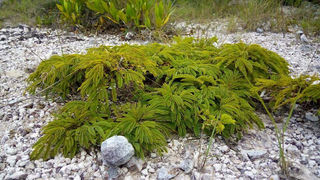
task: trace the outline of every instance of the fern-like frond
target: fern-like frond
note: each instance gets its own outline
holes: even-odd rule
[[[166,150],[165,146],[167,143],[165,138],[169,131],[171,131],[166,124],[166,121],[160,121],[156,118],[156,114],[160,111],[153,106],[145,105],[140,103],[132,104],[125,110],[122,118],[117,118],[119,122],[113,131],[114,134],[119,134],[123,135],[127,137],[130,143],[132,143],[135,149],[137,155],[143,158],[146,153],[148,152],[157,151],[160,155]]]
[[[109,134],[114,125],[112,120],[105,119],[104,116],[91,111],[87,102],[71,102],[66,105],[62,110],[62,112],[56,115],[55,119],[43,128],[42,131],[43,135],[37,142],[33,147],[33,151],[30,155],[31,159],[37,159],[41,158],[45,160],[49,159],[55,156],[56,154],[61,153],[66,157],[73,157],[79,150],[79,148],[83,148],[88,149],[92,146],[96,146],[100,144]]]
[[[257,91],[267,90],[272,98],[273,106],[276,109],[284,105],[294,102],[296,98],[301,99],[298,101],[315,101],[319,98],[319,94],[317,89],[320,85],[311,85],[315,82],[319,80],[319,77],[306,75],[302,75],[296,78],[292,78],[288,76],[282,76],[278,79],[257,79],[256,87],[252,90]]]

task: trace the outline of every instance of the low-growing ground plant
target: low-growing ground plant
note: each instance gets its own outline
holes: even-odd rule
[[[254,125],[263,129],[263,124],[255,113],[255,107],[247,81],[255,83],[258,78],[269,79],[273,76],[288,76],[288,70],[287,63],[280,56],[257,45],[248,45],[243,43],[227,44],[219,48],[214,46],[215,38],[206,40],[204,39],[196,40],[192,38],[177,38],[175,43],[168,45],[155,44],[141,45],[124,45],[112,47],[106,46],[89,49],[87,54],[83,55],[76,54],[57,56],[53,56],[40,64],[36,71],[29,78],[29,92],[34,93],[39,89],[47,89],[44,94],[52,98],[59,96],[68,102],[53,122],[44,128],[44,135],[35,146],[31,157],[48,159],[61,152],[68,156],[74,155],[80,147],[85,148],[98,145],[101,140],[116,134],[124,134],[134,146],[138,156],[142,157],[147,153],[153,151],[164,152],[166,143],[165,137],[176,131],[182,137],[188,132],[193,132],[196,136],[200,134],[201,129],[209,133],[215,127],[216,132],[226,137],[236,135],[239,139],[246,130]],[[70,95],[80,96],[81,100],[74,101]],[[52,144],[53,140],[62,144],[58,147]],[[153,133],[157,133],[158,140]]]
[[[257,106],[257,100],[263,105],[275,126],[277,138],[279,143],[281,166],[287,168],[284,153],[284,135],[293,111],[293,106],[283,130],[278,129],[269,107],[276,109],[287,104],[293,104],[297,102],[320,101],[319,85],[315,83],[318,77],[301,76],[295,79],[290,77],[287,62],[277,54],[258,45],[250,45],[242,43],[228,44],[217,47],[213,45],[217,38],[206,39],[182,38],[177,37],[174,42],[169,45],[160,44],[107,46],[88,49],[87,54],[56,55],[42,62],[36,70],[28,79],[29,85],[27,90],[31,93],[36,93],[38,89],[42,89],[43,94],[52,99],[61,98],[66,101],[66,105],[54,115],[55,119],[43,128],[43,135],[34,146],[31,159],[49,159],[60,153],[67,157],[72,157],[82,148],[86,149],[99,146],[102,141],[114,135],[124,135],[133,145],[137,156],[142,158],[151,151],[160,154],[166,151],[166,138],[174,133],[183,136],[188,132],[198,136],[203,132],[210,135],[210,144],[206,153],[207,155],[214,136],[220,135],[226,138],[233,137],[239,138],[250,128],[256,127],[263,128],[263,123],[256,114]],[[267,106],[259,95],[263,90],[273,98]]]

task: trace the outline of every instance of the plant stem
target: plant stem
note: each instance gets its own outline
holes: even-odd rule
[[[279,152],[280,164],[281,169],[285,174],[286,175],[287,170],[286,161],[285,159],[283,147],[284,147],[284,141],[282,141],[281,136],[283,132],[281,133],[278,127],[274,117],[273,116],[267,107],[263,100],[260,96],[257,91],[254,91],[255,95],[258,99],[264,108],[268,115],[271,120],[272,124],[274,125],[276,136],[278,143]],[[248,78],[246,78],[251,87],[254,87],[251,82],[250,82]]]
[[[204,166],[206,162],[209,152],[209,150],[210,150],[213,143],[213,139],[217,125],[217,123],[215,123],[215,124],[210,137],[209,144],[205,153],[205,157],[203,163],[200,168],[200,170],[203,169]],[[220,112],[218,119],[219,120],[220,120],[221,114]]]
[[[205,157],[202,165],[201,166],[200,170],[203,169],[203,168],[205,165],[209,152],[209,150],[210,150],[213,143],[213,137],[215,133],[215,130],[217,125],[215,125],[213,130],[212,131],[210,138],[209,144],[205,153]]]
[[[258,99],[263,106],[268,115],[271,120],[271,121],[275,128],[276,136],[278,142],[279,154],[281,161],[284,159],[282,158],[284,153],[282,147],[282,141],[280,136],[281,134],[279,129],[273,116],[268,109],[263,100],[259,95],[257,92],[255,92],[257,97],[258,97]]]
[[[273,116],[268,109],[263,100],[255,90],[256,95],[266,111],[274,126],[275,127],[276,135],[278,142],[279,153],[280,163],[281,169],[284,175],[288,175],[288,168],[285,156],[285,149],[284,145],[285,143],[284,139],[284,135],[286,131],[289,124],[290,119],[292,116],[294,108],[296,103],[299,98],[301,87],[300,88],[296,97],[293,103],[292,104],[289,114],[283,127],[281,133],[277,125]]]
[[[282,150],[284,151],[285,150],[284,143],[285,145],[284,136],[285,138],[285,133],[289,125],[290,118],[292,117],[293,111],[295,109],[296,103],[300,96],[301,88],[301,86],[297,94],[295,99],[292,103],[292,105],[288,116],[282,130]],[[288,175],[288,171],[287,162],[285,161],[285,157],[284,152],[281,153],[283,153],[283,157],[280,158],[282,158],[281,163],[282,161],[283,173],[286,175]]]

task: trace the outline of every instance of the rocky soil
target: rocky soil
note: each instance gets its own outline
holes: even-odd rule
[[[27,84],[25,80],[41,61],[54,54],[71,53],[84,53],[86,48],[102,45],[116,45],[124,43],[148,43],[136,41],[122,41],[120,37],[115,35],[88,36],[45,29],[36,29],[21,25],[17,27],[8,27],[0,30],[0,162],[0,180],[7,179],[102,179],[107,177],[107,168],[103,165],[100,152],[93,150],[89,152],[83,151],[72,159],[58,156],[48,161],[29,161],[29,154],[32,150],[32,146],[41,136],[41,127],[53,119],[50,114],[60,107],[59,103],[49,101],[39,96],[34,97],[24,93]],[[207,137],[201,139],[189,136],[183,138],[173,137],[168,140],[168,153],[161,157],[153,153],[143,161],[135,158],[115,172],[119,179],[193,179],[197,180],[224,179],[279,179],[278,155],[277,144],[273,126],[265,115],[260,113],[261,118],[265,121],[266,128],[260,131],[255,129],[250,130],[237,145],[232,142],[227,143],[219,138],[215,139],[205,167],[201,170],[199,161],[204,153],[208,143]],[[305,112],[298,108],[295,112],[290,122],[290,126],[286,134],[286,148],[288,159],[291,165],[290,171],[292,176],[298,179],[320,179],[320,124],[319,117],[315,116],[313,111]],[[311,42],[307,44],[302,42],[296,34],[290,33],[286,35],[264,32],[224,34],[221,28],[207,29],[206,37],[216,35],[220,38],[219,44],[242,40],[247,43],[256,43],[281,55],[289,62],[293,75],[303,73],[320,73],[320,44]],[[288,114],[282,114],[280,120]]]

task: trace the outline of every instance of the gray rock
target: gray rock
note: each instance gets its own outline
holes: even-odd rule
[[[42,176],[38,173],[34,174],[30,174],[27,176],[28,177],[26,178],[31,180],[40,178]]]
[[[99,43],[95,40],[91,40],[90,39],[89,44],[94,45]]]
[[[155,173],[155,169],[151,167],[149,169],[148,167],[148,172],[153,173]]]
[[[179,175],[175,177],[175,180],[191,180],[191,179],[190,175],[185,174],[181,173],[183,174],[179,174]]]
[[[127,40],[131,40],[134,36],[135,35],[134,32],[127,32],[125,36],[126,41]]]
[[[263,29],[262,28],[258,28],[255,30],[259,33],[263,33]]]
[[[225,145],[223,146],[218,147],[221,152],[224,153],[228,152],[229,151],[229,147]]]
[[[206,174],[210,174],[208,175],[214,176],[215,170],[215,168],[210,165],[209,166],[205,166],[201,171],[201,173]]]
[[[289,144],[288,146],[287,144],[286,151],[288,152],[292,154],[292,155],[299,156],[300,154],[300,153],[299,149],[295,146],[291,144]]]
[[[119,170],[121,169],[115,166],[110,166],[107,171],[108,175],[108,179],[110,180],[115,179],[119,176]]]
[[[189,159],[186,159],[184,160],[180,163],[179,168],[180,168],[186,172],[184,173],[190,173],[192,170],[194,165],[193,160]]]
[[[201,174],[195,170],[192,172],[192,174],[191,179],[196,180],[200,180],[201,176]]]
[[[221,164],[214,164],[213,166],[215,170],[215,172],[221,171],[221,166],[222,168]]]
[[[28,174],[22,171],[19,171],[14,173],[5,179],[10,180],[14,180],[27,179],[25,178],[29,175]]]
[[[80,175],[76,174],[78,175],[75,175],[74,180],[81,180],[81,179]]]
[[[247,162],[245,161],[250,161],[250,160],[247,153],[243,150],[242,151],[241,150],[239,154],[241,155],[240,158],[241,156],[242,161]]]
[[[257,159],[265,157],[265,156],[267,153],[267,151],[265,150],[244,150],[244,151],[252,161]]]
[[[314,122],[319,121],[319,117],[310,112],[306,112],[305,114],[305,118],[310,121]]]
[[[30,161],[18,161],[17,164],[19,167],[23,167],[27,165],[29,162]]]
[[[212,180],[213,178],[212,174],[204,173],[206,174],[202,174],[201,180]]]
[[[253,172],[249,171],[245,171],[244,175],[245,173],[245,177],[246,176],[250,178],[250,179],[254,179],[254,175]]]
[[[13,78],[18,78],[24,76],[24,72],[20,70],[10,70],[12,71],[7,71],[6,74],[8,77]]]
[[[126,166],[132,171],[136,171],[134,170],[141,171],[145,162],[142,160],[135,157],[133,157],[127,162]]]
[[[141,172],[142,175],[147,176],[148,174],[148,170],[147,169],[143,169]]]
[[[7,173],[0,173],[0,179],[3,180],[5,178],[6,174]],[[0,6],[1,6],[1,5],[0,4]]]
[[[25,168],[31,170],[35,168],[35,167],[34,163],[29,161],[26,165]]]
[[[299,35],[300,35],[305,33],[301,30],[297,30],[299,31],[295,32]]]
[[[17,150],[12,148],[8,148],[6,151],[7,154],[10,155],[16,155],[17,154]]]
[[[299,180],[317,180],[320,178],[318,178],[308,169],[303,165],[299,163],[295,162],[291,162],[290,164],[289,162],[289,173],[290,177]]]
[[[5,41],[7,39],[6,36],[2,35],[1,37],[0,35],[0,41]],[[0,1],[0,7],[1,5],[1,0]]]
[[[156,158],[157,157],[156,153],[152,153],[150,154],[151,158]]]
[[[309,41],[307,37],[306,38],[305,34],[301,34],[303,35],[300,35],[300,38],[301,42],[306,43],[306,44],[310,42]]]
[[[15,156],[11,156],[7,157],[7,160],[6,160],[8,164],[12,167],[16,164],[16,161],[17,157]]]
[[[64,166],[60,169],[59,173],[63,176],[72,174],[71,173],[71,168],[67,165],[68,166]]]
[[[124,164],[127,163],[134,154],[134,149],[133,147],[124,136],[113,136],[113,137],[106,139],[101,145],[101,150],[102,158],[104,163],[113,166],[119,166]]]
[[[277,175],[272,175],[272,177],[271,175],[269,179],[272,180],[280,180],[280,177]]]
[[[175,176],[171,174],[170,174],[168,169],[164,167],[163,167],[159,169],[157,175],[157,179],[160,180],[168,180],[173,178]]]

